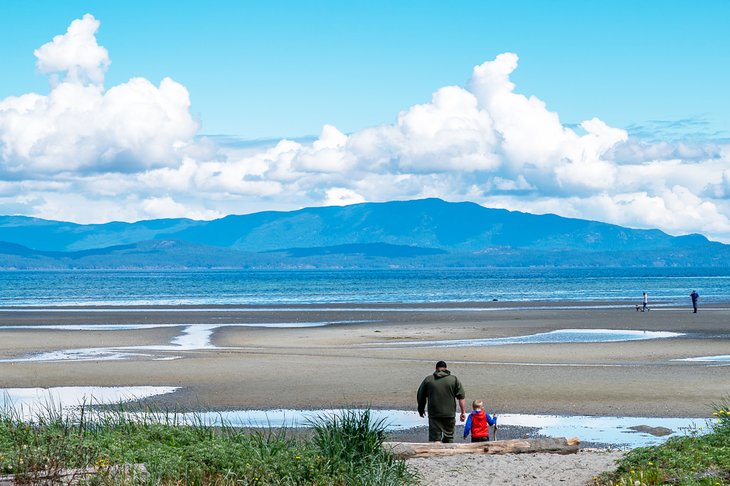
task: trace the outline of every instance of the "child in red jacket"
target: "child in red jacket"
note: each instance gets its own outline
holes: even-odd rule
[[[489,425],[496,425],[497,421],[497,416],[492,417],[483,410],[483,402],[480,400],[475,400],[472,405],[472,411],[467,418],[463,435],[465,440],[471,432],[471,442],[484,442],[489,440]]]

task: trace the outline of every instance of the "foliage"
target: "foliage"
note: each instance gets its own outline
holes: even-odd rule
[[[181,424],[177,414],[150,410],[134,413],[122,409],[100,411],[88,406],[82,408],[80,414],[66,414],[50,409],[31,421],[22,420],[13,411],[0,412],[0,474],[15,474],[19,483],[53,482],[70,469],[79,471],[77,479],[81,484],[128,485],[159,484],[221,485],[226,484],[259,485],[330,485],[411,484],[415,480],[403,461],[395,458],[380,447],[385,436],[382,422],[373,422],[369,411],[343,413],[342,418],[334,417],[317,419],[315,438],[311,440],[299,440],[289,437],[286,430],[249,431],[228,426],[214,427],[199,421]]]
[[[730,486],[730,397],[713,405],[713,419],[708,422],[709,432],[707,433],[700,427],[690,430],[687,436],[672,438],[660,446],[640,448],[630,451],[620,462],[616,471],[603,475],[596,480],[597,485],[645,486],[664,485],[703,486]]]
[[[394,485],[412,481],[413,477],[408,471],[403,461],[396,459],[381,447],[385,439],[384,420],[374,420],[370,410],[359,411],[345,410],[340,414],[314,419],[312,423],[315,433],[313,442],[322,455],[325,469],[334,477],[342,477],[346,484],[375,485]]]

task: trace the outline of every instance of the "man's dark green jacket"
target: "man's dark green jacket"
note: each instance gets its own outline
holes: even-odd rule
[[[465,394],[464,389],[461,383],[457,377],[450,374],[449,370],[437,370],[433,374],[426,377],[421,384],[417,392],[418,410],[422,416],[428,404],[427,412],[430,417],[454,417],[456,412],[456,404],[455,399],[465,399]]]

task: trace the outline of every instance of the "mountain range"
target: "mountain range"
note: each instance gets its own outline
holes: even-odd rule
[[[708,240],[703,235],[671,236],[659,230],[634,229],[593,221],[486,208],[470,202],[451,203],[438,199],[417,200],[307,208],[285,212],[269,211],[243,215],[232,215],[210,221],[183,219],[159,219],[131,223],[117,222],[85,225],[18,216],[0,216],[0,268],[38,269],[69,268],[291,268],[495,266],[725,266],[730,263],[730,246]]]

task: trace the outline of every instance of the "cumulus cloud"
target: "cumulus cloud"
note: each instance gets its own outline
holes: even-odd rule
[[[197,126],[189,112],[190,103],[187,91],[183,86],[168,78],[162,80],[158,87],[143,78],[135,78],[106,91],[95,85],[88,86],[65,82],[58,85],[47,95],[29,94],[0,101],[0,165],[2,172],[10,174],[49,175],[66,171],[81,172],[115,171],[132,172],[154,167],[177,164],[196,132]]]
[[[55,36],[52,41],[38,48],[34,53],[37,59],[37,68],[42,73],[51,75],[51,85],[58,84],[59,76],[64,82],[86,84],[103,84],[104,76],[110,62],[107,50],[97,44],[96,33],[101,23],[91,15],[86,13],[83,18],[72,21],[67,30],[66,34]]]
[[[106,50],[97,44],[95,35],[100,23],[89,14],[80,19],[73,21],[65,34],[36,50],[39,71],[54,75],[48,95],[32,93],[0,99],[0,173],[10,177],[50,175],[66,172],[87,173],[111,171],[134,172],[151,168],[178,164],[186,148],[190,146],[198,128],[189,111],[190,99],[186,88],[169,78],[163,79],[158,86],[143,78],[135,78],[106,90],[103,86],[104,74],[110,62]]]
[[[730,151],[727,142],[651,138],[644,133],[610,126],[596,117],[569,126],[539,97],[520,93],[511,78],[519,63],[518,55],[507,52],[475,67],[466,85],[436,88],[431,98],[395,114],[393,121],[345,135],[333,125],[325,125],[318,137],[250,143],[208,139],[197,134],[198,125],[190,113],[190,97],[185,86],[167,77],[157,84],[139,77],[109,88],[104,87],[104,76],[111,63],[108,53],[95,39],[101,23],[89,14],[71,23],[66,32],[35,50],[38,70],[50,77],[48,94],[28,93],[0,100],[0,211],[83,222],[184,216],[205,219],[232,213],[426,197],[474,201],[487,206],[600,220],[634,227],[659,228],[674,234],[698,232],[730,242]],[[702,127],[684,119],[681,127]]]

